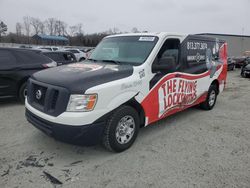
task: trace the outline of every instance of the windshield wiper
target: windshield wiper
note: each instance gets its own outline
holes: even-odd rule
[[[120,64],[120,62],[115,60],[98,60],[90,58],[91,59],[86,59],[88,60],[96,62],[105,62],[117,64]]]
[[[99,61],[112,63],[116,64],[120,64],[120,62],[115,60],[101,60]]]

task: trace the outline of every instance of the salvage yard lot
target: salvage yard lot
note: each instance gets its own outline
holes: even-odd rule
[[[0,107],[0,187],[52,187],[56,186],[61,187],[143,187],[250,187],[250,125],[249,121],[250,113],[250,79],[240,78],[240,71],[228,72],[228,82],[226,90],[219,96],[215,108],[211,111],[203,111],[196,108],[192,108],[172,116],[141,130],[135,144],[128,150],[122,153],[116,154],[107,151],[100,146],[88,147],[75,146],[59,142],[45,135],[27,122],[24,116],[24,106],[16,102],[1,102]],[[59,180],[61,185],[53,184],[44,172],[46,172]]]

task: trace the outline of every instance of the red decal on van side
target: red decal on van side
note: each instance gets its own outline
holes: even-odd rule
[[[194,105],[202,102],[206,99],[207,93],[203,93],[197,96],[197,91],[196,84],[198,79],[210,76],[210,71],[206,71],[205,73],[197,75],[186,74],[182,73],[178,73],[180,76],[177,78],[175,77],[176,73],[172,73],[165,76],[155,87],[151,89],[148,96],[141,102],[142,106],[145,112],[145,115],[148,119],[148,124],[149,124],[169,115],[173,114],[177,112],[185,109]]]
[[[220,49],[219,54],[220,58],[223,62],[223,69],[221,73],[218,78],[219,84],[224,84],[224,88],[226,84],[227,72],[227,43],[224,43]]]

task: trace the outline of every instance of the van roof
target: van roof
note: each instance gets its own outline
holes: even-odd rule
[[[133,33],[119,34],[111,35],[104,38],[107,38],[121,36],[154,36],[160,38],[158,39],[163,39],[167,37],[167,36],[176,37],[182,38],[183,40],[189,35],[193,36],[191,37],[196,37],[197,39],[201,39],[202,37],[203,41],[206,37],[206,40],[212,40],[216,39],[216,37],[212,37],[199,35],[195,34],[183,34],[175,32],[153,32],[149,33]],[[220,39],[218,40],[221,42],[225,42],[224,40]]]
[[[186,34],[175,33],[167,32],[153,32],[149,33],[133,33],[119,34],[107,36],[106,38],[112,37],[123,36],[156,36],[160,38],[165,38],[165,37],[170,35],[173,36],[184,37],[188,35]]]

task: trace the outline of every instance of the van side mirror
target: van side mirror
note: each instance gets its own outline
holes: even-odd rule
[[[167,56],[169,57],[164,57],[162,58],[158,61],[153,63],[152,67],[152,71],[153,73],[162,72],[171,72],[175,70],[176,70],[176,66],[175,62],[174,57],[173,57]]]

